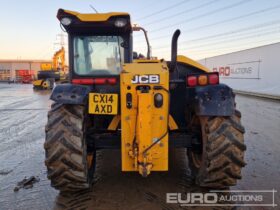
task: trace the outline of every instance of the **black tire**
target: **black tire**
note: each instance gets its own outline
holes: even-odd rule
[[[244,143],[244,138],[245,128],[240,124],[241,113],[235,110],[235,114],[231,117],[197,117],[200,125],[202,142],[202,148],[197,150],[192,149],[188,150],[189,165],[197,185],[204,187],[216,189],[224,189],[236,185],[237,179],[241,179],[241,169],[246,165],[244,161],[244,151],[246,150],[246,146]]]
[[[87,127],[87,117],[84,106],[76,105],[63,105],[54,103],[48,114],[48,122],[46,126],[46,140],[44,145],[46,156],[45,163],[47,167],[48,177],[51,181],[51,185],[58,190],[63,191],[74,191],[90,189],[92,184],[95,167],[95,152],[88,153],[85,135],[85,131]]]
[[[42,82],[41,88],[44,90],[52,90],[54,86],[54,79],[50,79],[52,78],[48,79],[47,79]]]

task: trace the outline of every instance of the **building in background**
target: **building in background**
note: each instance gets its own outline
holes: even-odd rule
[[[24,76],[30,76],[36,78],[38,70],[39,72],[40,70],[42,62],[43,63],[47,63],[52,64],[52,60],[0,60],[0,81],[14,81],[18,82],[22,81]]]
[[[266,94],[274,96],[280,96],[280,51],[280,43],[271,44],[263,46],[240,51],[199,60],[199,62],[207,67],[212,71],[216,71],[219,72],[221,83],[224,83],[236,90],[260,94]]]

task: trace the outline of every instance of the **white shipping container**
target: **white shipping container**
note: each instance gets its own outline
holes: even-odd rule
[[[212,71],[219,71],[221,83],[225,83],[231,87],[235,90],[250,92],[255,93],[266,94],[276,96],[280,96],[280,43],[272,44],[254,48],[231,53],[208,58],[198,61],[207,67]]]

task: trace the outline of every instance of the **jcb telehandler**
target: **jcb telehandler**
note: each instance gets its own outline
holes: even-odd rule
[[[125,13],[85,14],[59,9],[57,16],[61,24],[68,33],[69,41],[69,54],[70,80],[68,84],[57,85],[53,91],[51,97],[54,102],[48,114],[48,122],[46,126],[46,140],[44,145],[46,152],[46,164],[51,185],[61,191],[72,191],[91,188],[96,162],[95,154],[98,149],[121,149],[122,172],[138,171],[144,178],[154,171],[168,171],[169,147],[185,148],[191,170],[198,185],[204,187],[220,189],[235,185],[237,180],[241,178],[241,169],[245,166],[244,157],[245,146],[243,137],[244,129],[240,122],[241,114],[235,108],[235,97],[232,89],[225,85],[219,83],[219,75],[214,72],[209,72],[207,68],[184,56],[177,56],[177,41],[180,34],[178,29],[172,37],[171,61],[149,59],[150,55],[149,51],[146,59],[133,59],[133,49],[132,42],[134,29],[131,24],[129,14]],[[136,32],[142,28],[135,28]]]

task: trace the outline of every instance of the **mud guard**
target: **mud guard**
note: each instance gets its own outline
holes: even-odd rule
[[[196,87],[194,90],[194,94],[192,102],[192,106],[194,107],[195,113],[199,116],[232,116],[234,113],[235,108],[234,101],[235,96],[231,88],[226,85],[222,84],[218,84],[220,85],[204,86]]]
[[[50,99],[58,103],[63,104],[71,104],[82,105],[87,103],[88,95],[91,90],[91,87],[89,86],[82,85],[64,84],[60,84],[55,87],[50,97]]]

